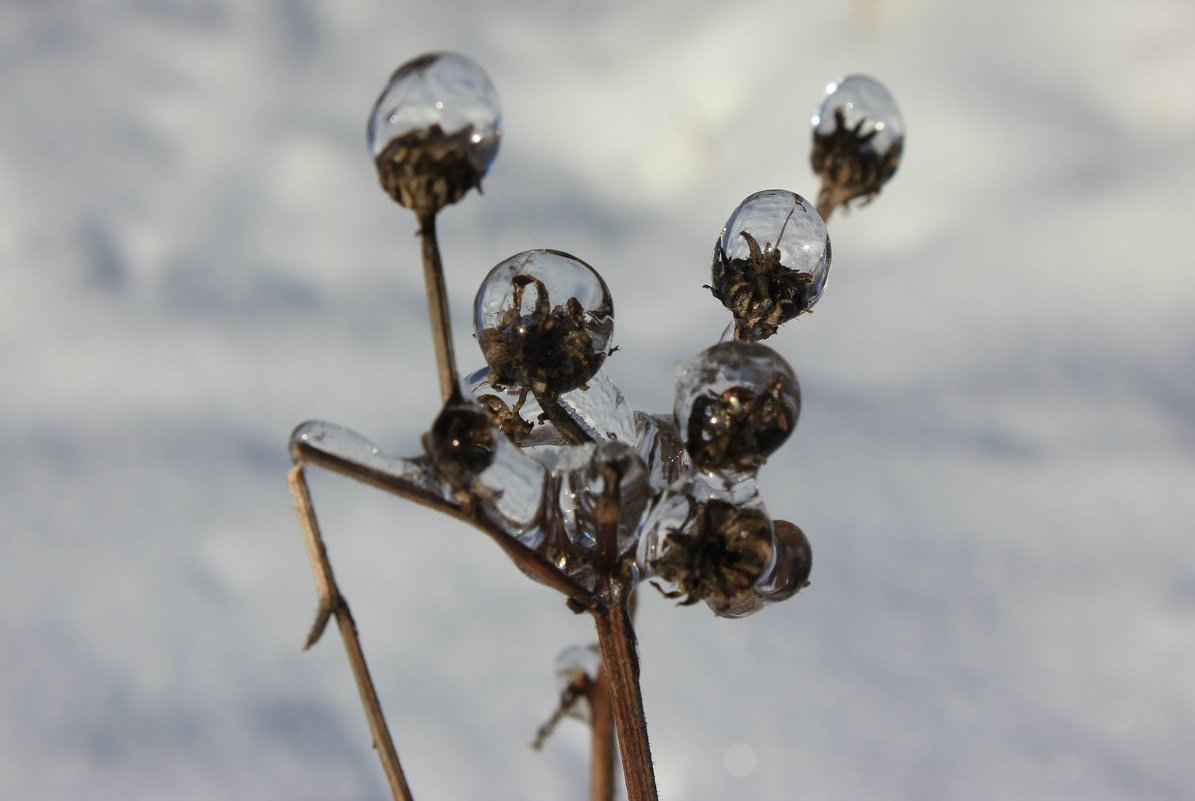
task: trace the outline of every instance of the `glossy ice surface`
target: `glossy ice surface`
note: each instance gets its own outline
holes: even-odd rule
[[[484,70],[470,58],[454,53],[430,53],[403,64],[394,72],[371,112],[367,129],[367,140],[371,155],[377,157],[398,137],[414,133],[419,134],[438,128],[441,133],[451,135],[470,128],[471,161],[482,174],[486,171],[496,154],[500,138],[500,102],[495,88]]]

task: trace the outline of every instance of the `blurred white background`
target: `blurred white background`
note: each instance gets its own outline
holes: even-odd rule
[[[413,218],[379,192],[363,142],[366,114],[394,66],[429,49],[461,50],[486,67],[504,99],[505,142],[484,191],[445,213],[440,222],[462,366],[480,365],[468,317],[475,285],[493,263],[530,246],[569,250],[602,270],[616,299],[620,351],[608,369],[637,408],[670,409],[672,365],[714,342],[729,318],[705,290],[712,244],[731,209],[758,188],[817,192],[807,165],[809,116],[829,79],[857,71],[879,76],[901,103],[910,135],[899,175],[872,206],[832,221],[835,261],[817,313],[791,324],[773,341],[801,376],[805,408],[796,435],[762,473],[771,511],[805,528],[815,547],[813,586],[790,602],[737,622],[645,595],[640,630],[645,695],[662,799],[1192,799],[1195,703],[1195,257],[1191,220],[1195,165],[1195,7],[1187,0],[1087,4],[878,0],[831,3],[670,1],[647,4],[115,0],[99,3],[7,0],[0,8],[0,593],[0,797],[15,799],[385,799],[386,791],[336,638],[299,652],[316,600],[285,485],[286,439],[293,424],[313,416],[349,424],[394,451],[412,453],[438,405]],[[316,502],[418,799],[579,799],[585,796],[586,731],[569,724],[537,755],[525,745],[554,706],[553,659],[563,647],[591,639],[589,628],[473,531],[335,477],[316,477]]]

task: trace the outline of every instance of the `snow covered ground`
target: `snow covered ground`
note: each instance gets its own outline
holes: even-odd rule
[[[715,341],[727,318],[705,291],[711,246],[727,215],[746,194],[768,187],[815,193],[807,165],[808,117],[828,80],[853,71],[880,76],[901,103],[910,133],[901,172],[873,206],[832,221],[835,259],[826,298],[774,341],[801,376],[805,402],[798,433],[762,474],[772,512],[800,523],[815,545],[814,586],[792,601],[740,622],[646,596],[640,626],[644,687],[662,799],[1189,799],[1195,796],[1195,525],[1195,244],[1190,223],[1195,170],[1195,6],[1186,0],[1086,4],[855,0],[850,2],[469,3],[125,0],[97,3],[7,1],[0,8],[0,511],[0,797],[15,799],[385,799],[343,654],[334,639],[299,652],[316,600],[284,483],[287,433],[313,416],[348,424],[398,452],[413,452],[437,401],[412,220],[379,192],[363,145],[366,114],[392,68],[427,49],[458,49],[484,64],[504,98],[504,146],[486,187],[440,220],[460,354],[477,365],[468,312],[475,285],[493,263],[530,246],[570,250],[602,270],[617,302],[619,353],[609,370],[638,408],[671,408],[671,365]],[[552,593],[525,580],[483,537],[367,489],[319,475],[315,497],[418,799],[582,799],[586,740],[581,726],[565,726],[540,755],[525,746],[554,705],[553,658],[591,633]]]

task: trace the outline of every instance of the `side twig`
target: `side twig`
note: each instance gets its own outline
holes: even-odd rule
[[[309,649],[319,639],[330,617],[335,617],[368,722],[373,742],[392,794],[394,801],[414,801],[386,722],[363,652],[356,627],[347,603],[336,584],[320,531],[302,465],[296,465],[287,475],[316,584],[319,598],[319,609],[305,646]]]

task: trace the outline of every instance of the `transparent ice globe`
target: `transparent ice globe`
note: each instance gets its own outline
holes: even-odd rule
[[[553,250],[533,250],[520,253],[496,265],[483,281],[474,303],[474,330],[490,370],[490,382],[494,387],[528,389],[537,395],[551,397],[582,387],[602,367],[613,332],[613,304],[605,281],[590,265],[568,254]]]
[[[473,480],[493,463],[495,449],[494,436],[488,419],[477,403],[465,401],[454,401],[445,406],[434,422],[432,428],[424,437],[424,446],[433,463],[443,478],[453,487],[459,489],[467,488]]]
[[[717,485],[697,477],[681,479],[656,497],[644,517],[636,558],[643,572],[666,597],[678,599],[683,606],[703,601],[720,617],[737,617],[747,613],[742,611],[757,605],[757,585],[772,574],[775,564],[775,542],[771,522],[757,493],[736,501],[727,496]]]
[[[408,62],[396,70],[374,106],[367,128],[368,146],[376,164],[381,185],[398,202],[421,213],[434,211],[461,198],[470,188],[479,187],[498,150],[500,138],[500,108],[497,93],[485,72],[469,58],[453,53],[429,53]]]
[[[895,173],[899,165],[905,137],[904,120],[892,96],[880,82],[868,76],[852,75],[828,85],[824,97],[812,117],[813,139],[810,164],[822,181],[823,188],[818,205],[824,211],[858,198],[870,200]]]
[[[778,520],[773,522],[777,554],[776,563],[770,575],[756,587],[761,599],[767,603],[776,603],[786,600],[806,586],[812,568],[812,551],[808,538],[798,526],[788,521]]]
[[[695,468],[708,473],[754,473],[774,451],[785,442],[796,425],[800,409],[800,391],[796,376],[785,360],[765,345],[751,342],[731,341],[714,345],[677,369],[677,385],[674,412],[678,429]]]
[[[772,336],[781,324],[811,309],[823,293],[831,261],[831,246],[824,222],[811,203],[795,193],[783,190],[767,190],[750,195],[731,214],[716,244],[713,258],[711,292],[735,315],[735,339],[757,341]]]

